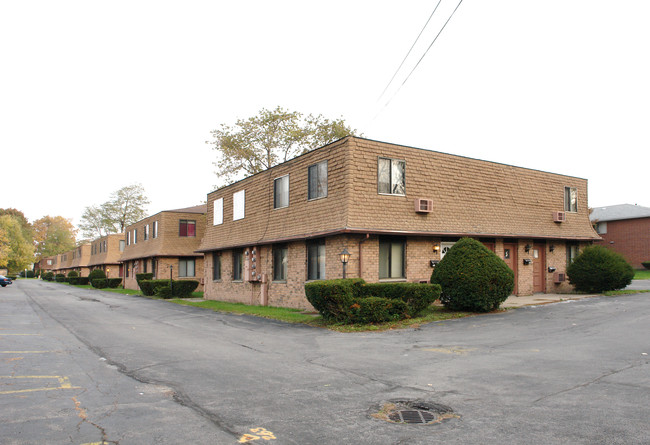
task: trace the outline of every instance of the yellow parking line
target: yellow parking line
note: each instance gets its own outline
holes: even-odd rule
[[[68,377],[62,376],[0,376],[0,379],[56,379],[60,385],[57,387],[53,387],[33,388],[21,390],[0,391],[0,395],[23,393],[42,391],[47,391],[65,389],[79,389],[82,387],[72,386],[70,383]]]

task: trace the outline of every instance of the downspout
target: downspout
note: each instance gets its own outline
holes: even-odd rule
[[[362,245],[365,241],[369,239],[370,236],[371,235],[367,233],[365,238],[364,238],[359,241],[359,270],[358,277],[362,279],[363,262],[362,249]]]

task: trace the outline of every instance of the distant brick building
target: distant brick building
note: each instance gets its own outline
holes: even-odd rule
[[[309,308],[304,292],[304,283],[309,280],[341,278],[343,267],[338,254],[345,248],[352,254],[347,268],[347,277],[361,277],[370,282],[408,281],[412,282],[429,281],[433,266],[461,236],[476,237],[502,258],[515,271],[517,295],[527,295],[536,292],[564,292],[572,289],[563,276],[567,264],[580,247],[599,239],[589,221],[587,202],[587,180],[354,137],[347,137],[208,194],[207,227],[199,251],[205,254],[205,298],[303,308]]]
[[[643,268],[641,262],[650,261],[650,208],[627,204],[594,208],[590,214],[590,218],[597,232],[603,238],[599,243],[623,255],[634,268],[639,269]]]
[[[119,234],[110,234],[93,240],[91,244],[91,254],[88,266],[92,269],[102,269],[108,278],[113,278],[124,277],[123,267],[120,261],[121,254],[125,247],[125,235],[121,233]]]
[[[55,256],[46,258],[46,262],[43,266],[43,270],[47,271],[49,267],[53,273],[66,275],[72,271],[76,271],[81,276],[87,276],[90,270],[88,264],[90,260],[90,254],[91,248],[90,244],[84,244],[74,249]]]
[[[163,211],[135,223],[127,227],[124,234],[125,244],[120,260],[123,265],[124,275],[124,287],[128,289],[139,289],[135,275],[139,273],[153,273],[155,278],[162,279],[168,279],[172,273],[174,280],[189,279],[203,281],[203,254],[196,252],[204,233],[206,224],[205,219],[206,205],[201,205],[187,208]],[[201,284],[197,290],[202,290]]]

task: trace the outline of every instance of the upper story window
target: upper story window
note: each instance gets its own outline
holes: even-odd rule
[[[131,244],[131,233],[130,231],[126,233],[127,237],[126,235],[126,244],[127,246]]]
[[[157,238],[158,236],[158,221],[153,221],[152,226],[152,238]]]
[[[287,207],[289,206],[289,174],[279,178],[274,179],[274,207],[275,209]]]
[[[219,225],[223,223],[223,198],[217,198],[213,203],[213,225]]]
[[[564,210],[568,212],[577,212],[577,187],[564,187]]]
[[[593,226],[597,233],[600,234],[607,234],[607,222],[598,222],[593,225]]]
[[[192,220],[179,220],[179,237],[192,237],[196,236],[196,221]]]
[[[245,216],[245,189],[237,192],[233,193],[233,221],[243,219]]]
[[[125,241],[123,240],[119,240],[119,248],[120,252],[123,252],[125,247]]]
[[[327,160],[308,167],[308,198],[309,200],[326,197],[328,192],[327,188],[328,180],[327,176],[328,174],[328,165]]]
[[[149,231],[150,227],[149,224],[147,224],[144,226],[143,237],[144,241],[148,240],[149,238]]]
[[[383,194],[405,195],[405,161],[385,158],[378,158],[378,193]]]
[[[134,229],[133,232],[133,244],[137,244],[137,229]]]

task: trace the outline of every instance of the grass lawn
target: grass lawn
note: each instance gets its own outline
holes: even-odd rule
[[[643,270],[636,270],[635,273],[634,279],[638,280],[645,279],[650,279],[650,270],[646,269],[641,269]]]

